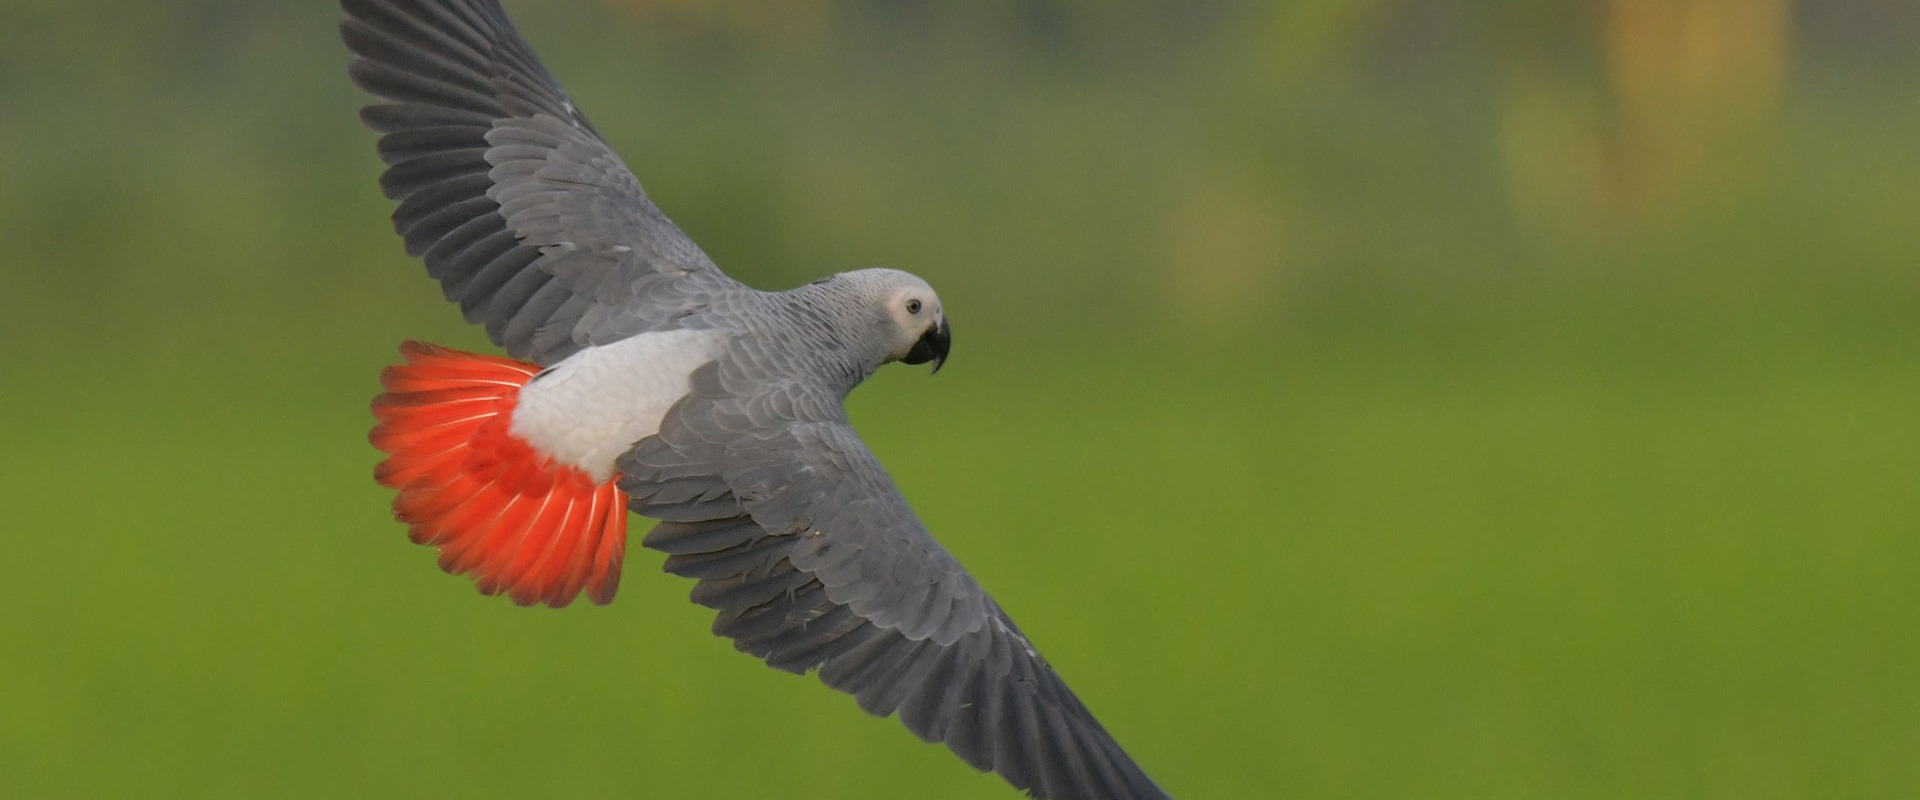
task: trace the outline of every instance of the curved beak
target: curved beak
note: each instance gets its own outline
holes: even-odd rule
[[[951,343],[951,329],[944,316],[922,336],[901,360],[905,363],[918,365],[932,360],[933,364],[931,373],[937,373],[948,356]]]

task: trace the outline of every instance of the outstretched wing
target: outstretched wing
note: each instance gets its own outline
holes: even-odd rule
[[[495,0],[343,0],[342,37],[356,57],[348,68],[356,85],[387,102],[363,108],[364,122],[381,134],[377,148],[388,166],[380,185],[399,204],[392,218],[410,254],[421,257],[448,297],[513,356],[542,363],[557,361],[581,347],[667,327],[701,308],[714,293],[737,288],[646,196],[637,180],[588,123],[520,37]]]
[[[719,612],[712,630],[775,667],[799,674],[817,668],[824,683],[855,697],[862,709],[879,716],[894,714],[923,740],[943,742],[964,760],[1042,798],[1113,800],[1166,797],[1093,717],[1008,617],[922,525],[888,475],[846,422],[837,398],[795,384],[748,396],[728,396],[727,360],[695,373],[693,394],[681,402],[656,436],[644,440],[618,462],[633,511],[663,520],[644,540],[644,545],[667,553],[666,570],[697,580],[691,599]]]

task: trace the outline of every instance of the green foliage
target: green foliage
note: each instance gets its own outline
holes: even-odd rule
[[[1914,74],[1798,75],[1759,146],[1689,201],[1591,224],[1533,223],[1504,185],[1499,75],[1472,70],[1399,80],[1328,66],[1318,82],[1250,80],[1251,49],[1103,71],[958,48],[900,54],[881,43],[768,52],[663,39],[622,18],[527,12],[534,41],[660,201],[731,272],[766,288],[876,262],[914,270],[938,285],[959,329],[954,358],[938,378],[893,367],[854,396],[854,417],[931,526],[1016,617],[1134,755],[1179,797],[1909,797],[1920,793],[1920,648],[1911,632],[1919,604],[1920,288]],[[0,465],[12,574],[0,584],[0,782],[10,796],[274,796],[1008,797],[1005,787],[813,682],[767,670],[706,633],[708,615],[637,545],[615,606],[548,612],[481,598],[405,540],[372,479],[366,403],[403,337],[484,349],[386,229],[370,136],[357,128],[328,14],[309,10],[222,14],[205,48],[124,42],[99,55],[57,45],[84,28],[62,27],[0,80],[0,233],[9,372],[0,401],[8,441]]]

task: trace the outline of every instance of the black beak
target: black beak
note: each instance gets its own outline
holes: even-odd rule
[[[916,365],[933,361],[932,373],[937,373],[948,356],[951,342],[951,328],[943,317],[921,337],[907,354],[901,359],[904,363]]]

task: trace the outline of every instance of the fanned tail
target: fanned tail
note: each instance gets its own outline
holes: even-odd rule
[[[368,438],[388,456],[374,471],[379,484],[399,491],[393,506],[396,519],[408,524],[413,542],[438,547],[440,567],[453,574],[472,573],[480,591],[489,595],[505,592],[518,604],[564,607],[584,588],[594,604],[610,603],[617,589],[626,535],[627,499],[612,479],[597,486],[583,470],[551,462],[509,432],[510,422],[520,389],[540,371],[536,365],[408,341],[399,348],[406,363],[385,368],[381,377],[384,393],[373,399],[372,410],[379,422]]]

